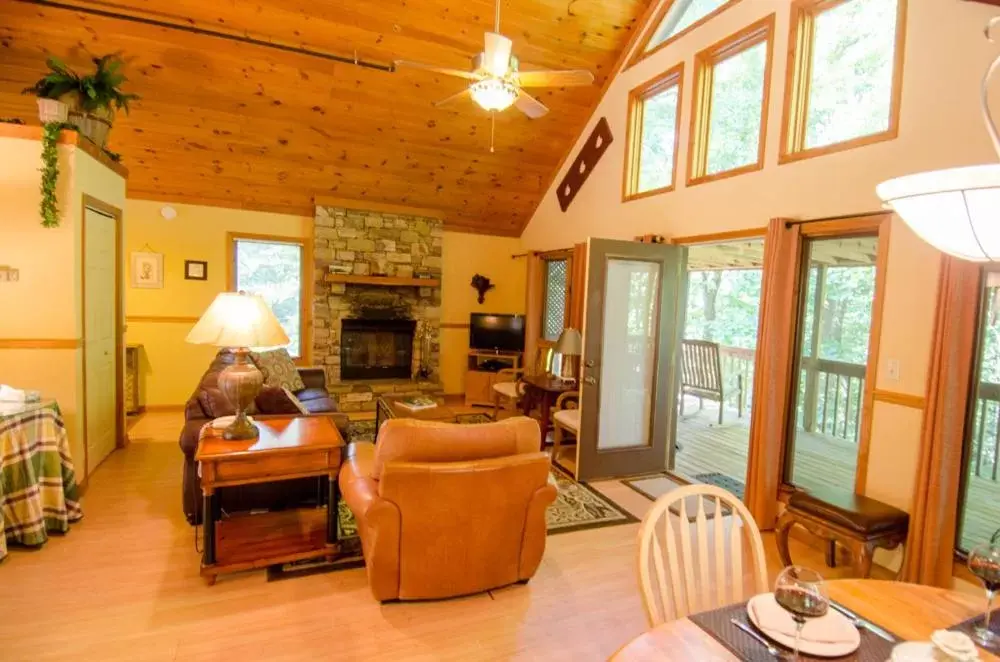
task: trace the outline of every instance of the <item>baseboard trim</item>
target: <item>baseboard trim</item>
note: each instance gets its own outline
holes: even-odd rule
[[[175,412],[179,412],[185,409],[186,405],[182,404],[160,404],[156,405],[146,405],[142,407],[140,413],[152,413]]]

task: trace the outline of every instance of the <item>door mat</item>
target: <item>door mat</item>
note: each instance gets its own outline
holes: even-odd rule
[[[741,500],[744,498],[745,484],[741,481],[717,472],[697,474],[693,477],[695,481],[716,486],[729,491]]]
[[[622,480],[622,483],[654,502],[661,497],[679,488],[689,485],[680,479],[664,474]],[[691,497],[685,500],[684,506],[689,521],[695,521],[698,497]],[[713,518],[715,514],[715,500],[701,497],[703,501],[703,508],[707,519]],[[680,516],[680,503],[675,503],[668,509],[675,515]],[[730,511],[729,507],[723,506],[722,511],[723,516],[729,515]]]

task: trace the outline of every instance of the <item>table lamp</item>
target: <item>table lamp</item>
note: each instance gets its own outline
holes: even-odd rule
[[[244,440],[258,438],[259,432],[247,417],[246,411],[261,390],[264,380],[263,375],[248,358],[249,347],[271,347],[288,345],[289,339],[268,305],[261,297],[241,292],[237,293],[227,292],[218,295],[187,336],[186,341],[193,344],[203,344],[229,348],[235,356],[235,362],[221,371],[217,379],[220,389],[236,410],[235,420],[223,430],[223,438],[229,440]]]
[[[559,366],[559,377],[565,381],[574,381],[576,378],[576,372],[574,363],[575,357],[579,357],[582,353],[582,338],[580,332],[574,328],[568,327],[562,331],[552,352],[560,355]]]

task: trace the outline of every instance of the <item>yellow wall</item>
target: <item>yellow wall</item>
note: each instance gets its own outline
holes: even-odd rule
[[[306,217],[171,203],[178,215],[172,220],[166,220],[159,214],[165,203],[131,199],[127,201],[125,250],[126,270],[133,251],[150,251],[164,254],[164,286],[161,290],[132,288],[130,280],[126,284],[127,342],[144,345],[141,353],[141,388],[146,406],[182,405],[187,401],[215,353],[215,348],[187,344],[184,339],[196,321],[218,293],[226,290],[226,236],[229,231],[300,238],[312,236],[312,219]],[[208,261],[208,281],[184,280],[184,260]]]
[[[163,253],[165,276],[163,289],[138,289],[126,286],[127,342],[142,344],[141,381],[146,407],[181,405],[188,399],[215,352],[214,348],[186,344],[184,337],[218,292],[226,289],[226,232],[238,232],[296,237],[312,237],[312,218],[172,203],[178,217],[168,222],[159,213],[165,203],[139,200],[127,200],[125,262],[131,252],[144,250]],[[441,322],[467,324],[472,310],[492,312],[522,312],[524,305],[524,259],[512,260],[521,243],[516,239],[444,232]],[[469,330],[465,328],[443,328],[441,347],[442,379],[446,392],[462,392]],[[498,286],[487,294],[487,303],[480,307],[469,283],[476,272],[491,278]],[[208,261],[208,281],[184,280],[184,260]]]
[[[39,213],[39,171],[41,144],[39,140],[2,137],[0,142],[0,263],[20,270],[18,282],[0,282],[0,310],[18,313],[0,315],[0,340],[62,340],[58,349],[0,349],[0,381],[18,388],[41,390],[45,398],[56,398],[63,413],[78,481],[86,477],[83,423],[82,337],[81,242],[82,195],[87,194],[121,209],[125,196],[125,180],[71,145],[60,145],[57,196],[60,212],[60,227],[42,228]]]
[[[512,258],[515,254],[522,253],[520,239],[485,235],[445,232],[443,246],[442,289],[441,375],[445,392],[451,394],[464,393],[464,379],[467,362],[469,332],[468,327],[470,314],[474,312],[501,313],[524,313],[525,306],[526,261],[524,257]],[[478,304],[478,294],[471,286],[471,279],[477,273],[488,277],[496,287],[485,294],[485,303]]]
[[[779,166],[778,162],[791,0],[754,0],[735,4],[716,17],[614,79],[573,150],[574,156],[598,120],[606,116],[615,139],[566,213],[561,212],[552,187],[521,237],[526,250],[565,248],[587,237],[629,238],[646,233],[681,236],[763,226],[773,217],[810,218],[880,210],[874,186],[883,180],[916,171],[995,161],[978,110],[979,81],[997,49],[982,38],[982,26],[996,11],[982,5],[941,0],[909,0],[899,135],[895,140]],[[777,13],[764,170],[689,188],[684,183],[690,125],[694,53],[772,13]],[[940,255],[913,235],[900,220],[893,220],[879,366],[874,378],[879,389],[923,396],[926,384]],[[621,188],[629,91],[680,62],[685,64],[677,191],[623,203]],[[906,509],[911,508],[922,410],[876,402],[866,493]],[[891,358],[900,361],[900,378],[890,381],[884,366]]]

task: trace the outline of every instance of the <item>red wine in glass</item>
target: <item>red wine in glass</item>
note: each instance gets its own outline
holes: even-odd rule
[[[824,596],[804,588],[793,586],[783,586],[777,588],[775,592],[775,599],[779,605],[792,614],[793,619],[797,622],[812,618],[822,617],[827,613],[829,606],[829,600]]]
[[[982,581],[986,590],[987,600],[983,624],[973,628],[974,637],[981,645],[993,646],[1000,640],[1000,636],[990,630],[992,606],[993,599],[1000,587],[1000,546],[992,543],[977,546],[969,553],[968,564],[968,569]]]

